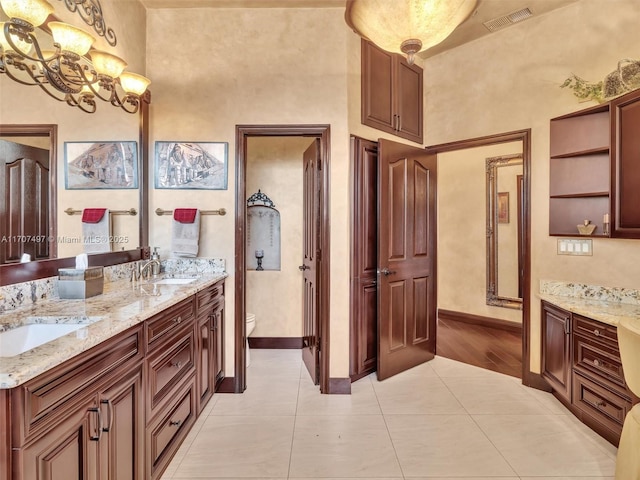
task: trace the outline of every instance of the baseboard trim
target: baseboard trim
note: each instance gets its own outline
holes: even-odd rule
[[[301,349],[303,346],[303,342],[302,337],[249,337],[249,347],[257,349]]]
[[[546,381],[540,374],[532,372],[528,372],[522,383],[526,386],[540,390],[548,392],[552,392],[552,389]]]
[[[217,386],[215,393],[239,393],[235,391],[235,377],[224,377]]]
[[[329,389],[328,394],[351,394],[351,380],[348,376],[347,378],[329,378]]]
[[[468,324],[479,325],[508,331],[518,333],[522,333],[522,325],[504,320],[461,312],[442,309],[438,309],[438,318],[445,320],[455,321]]]

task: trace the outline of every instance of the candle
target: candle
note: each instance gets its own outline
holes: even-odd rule
[[[609,222],[609,214],[607,213],[603,215],[605,216],[604,217],[603,222],[604,224],[608,224]]]

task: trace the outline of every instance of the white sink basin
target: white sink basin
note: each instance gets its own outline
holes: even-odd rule
[[[190,283],[195,281],[197,279],[195,278],[165,278],[153,282],[153,283],[163,285],[161,284],[170,285],[181,285]]]
[[[8,330],[0,333],[0,357],[10,357],[18,355],[39,346],[87,326],[87,323],[35,323],[21,326],[17,328]]]

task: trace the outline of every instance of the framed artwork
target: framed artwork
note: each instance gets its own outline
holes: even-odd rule
[[[497,192],[497,209],[498,223],[509,223],[509,192]]]
[[[196,189],[227,190],[228,153],[228,142],[176,142],[156,141],[155,146],[155,189]]]
[[[65,142],[65,186],[66,190],[81,189],[138,189],[138,161],[137,144],[134,140],[124,142]]]

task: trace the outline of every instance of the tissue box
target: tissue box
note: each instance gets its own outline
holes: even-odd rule
[[[59,269],[59,279],[58,283],[59,297],[62,299],[83,299],[102,294],[104,282],[103,267],[91,267],[86,269],[68,268]]]

